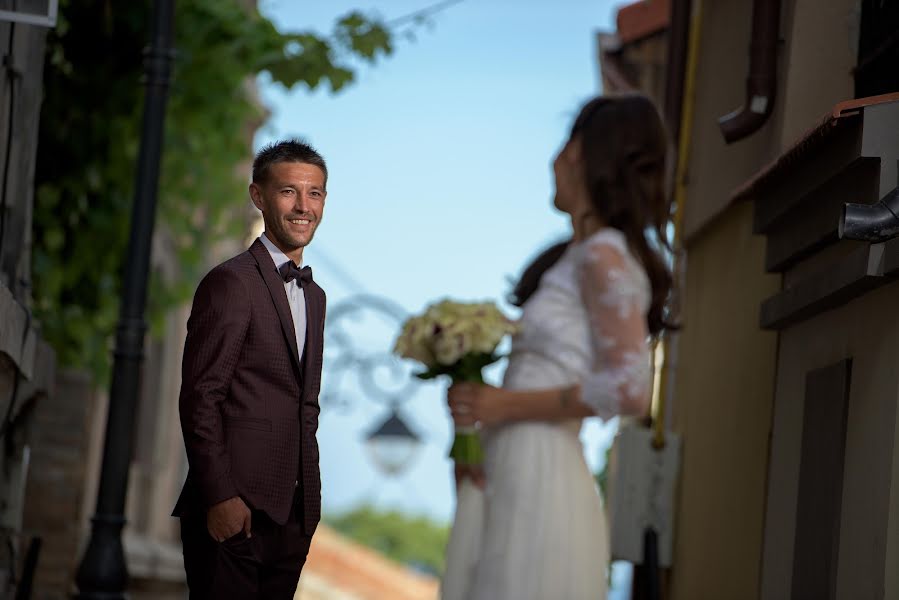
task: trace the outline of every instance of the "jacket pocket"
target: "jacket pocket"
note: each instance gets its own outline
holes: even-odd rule
[[[272,423],[269,419],[246,417],[234,417],[226,416],[224,419],[225,425],[230,428],[241,428],[272,432]]]

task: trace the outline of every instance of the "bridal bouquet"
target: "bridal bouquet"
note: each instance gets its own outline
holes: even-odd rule
[[[500,359],[496,352],[497,347],[505,335],[515,333],[518,327],[492,303],[461,303],[448,300],[443,300],[428,307],[423,314],[409,318],[404,324],[393,351],[401,357],[415,360],[423,364],[427,370],[416,375],[422,379],[431,379],[441,375],[448,375],[453,383],[469,382],[484,383],[482,369]],[[480,464],[484,459],[476,428],[456,428],[454,443],[449,455],[459,464]]]

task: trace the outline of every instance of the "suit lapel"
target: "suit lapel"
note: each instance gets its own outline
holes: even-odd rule
[[[256,261],[264,281],[268,289],[277,312],[283,334],[288,345],[295,366],[299,372],[301,368],[296,340],[296,334],[283,279],[279,275],[268,251],[258,238],[250,247],[250,252]],[[309,303],[307,299],[307,312]]]

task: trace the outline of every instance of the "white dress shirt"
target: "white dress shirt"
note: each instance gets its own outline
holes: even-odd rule
[[[304,289],[299,285],[299,280],[295,279],[284,284],[293,320],[299,360],[302,360],[305,342],[307,324],[306,319],[306,310]],[[264,232],[259,239],[269,252],[277,272],[282,265],[291,260],[267,238]],[[278,276],[282,277],[279,271]]]

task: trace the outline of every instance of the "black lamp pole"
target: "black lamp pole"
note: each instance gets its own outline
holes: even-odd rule
[[[125,522],[124,510],[132,450],[132,440],[146,325],[144,319],[158,183],[158,179],[171,66],[174,51],[172,47],[174,0],[154,0],[152,15],[152,36],[149,48],[145,52],[145,97],[140,152],[137,166],[129,248],[123,283],[123,294],[116,340],[106,433],[96,510],[92,523],[91,537],[76,577],[78,591],[74,598],[82,600],[124,600],[128,576],[121,536]]]

